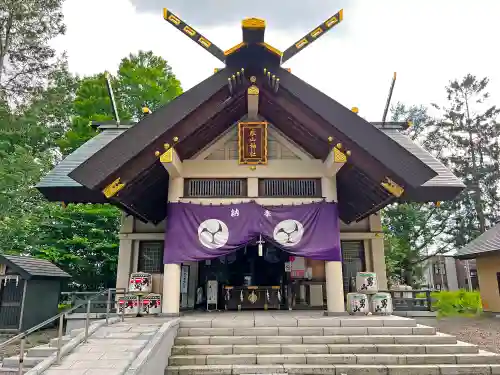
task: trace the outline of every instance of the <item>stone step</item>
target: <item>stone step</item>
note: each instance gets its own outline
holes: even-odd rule
[[[234,365],[257,364],[265,365],[280,364],[309,364],[321,366],[326,365],[348,364],[351,365],[406,365],[471,364],[500,364],[500,355],[479,352],[475,354],[360,354],[228,354],[198,355],[174,355],[169,358],[169,364],[174,366],[207,365]]]
[[[17,368],[13,368],[0,366],[0,375],[18,375],[19,373],[19,369]],[[23,374],[27,373],[30,370],[28,369],[23,369]]]
[[[393,345],[402,347],[406,346],[425,345],[444,345],[457,344],[457,339],[453,336],[442,334],[426,335],[420,336],[416,335],[400,336],[320,336],[316,337],[284,336],[259,336],[254,339],[256,341],[243,339],[230,341],[235,343],[228,343],[224,344],[220,341],[221,337],[216,338],[210,337],[199,341],[198,344],[188,345],[174,345],[172,349],[172,354],[233,354],[233,348],[254,346],[283,344],[284,345],[303,345],[320,344],[327,345],[331,344],[338,345]],[[253,344],[246,344],[249,342]]]
[[[314,327],[258,327],[236,328],[179,328],[178,337],[203,336],[312,336],[335,335],[434,335],[436,332],[436,328],[419,325],[413,327]]]
[[[31,348],[27,351],[26,357],[43,357],[45,358],[48,357],[57,351],[57,347],[51,347],[47,345],[43,345]]]
[[[281,318],[251,319],[234,319],[229,317],[225,319],[209,319],[205,320],[199,319],[182,319],[180,323],[180,329],[187,328],[245,328],[260,327],[264,328],[285,327],[296,327],[313,328],[317,327],[321,328],[328,327],[417,327],[416,320],[412,319],[396,317],[384,317],[386,318],[374,317],[370,318],[364,317],[335,318],[333,317],[302,319]]]
[[[458,344],[440,345],[416,345],[376,344],[301,344],[295,345],[291,344],[233,345],[230,353],[226,346],[222,349],[228,351],[228,354],[325,354],[423,354],[451,354],[478,353],[477,346],[465,343],[456,343]],[[188,352],[195,353],[194,348],[189,348],[176,348],[172,353],[184,353]],[[202,353],[199,355],[207,355]]]
[[[361,374],[366,375],[496,375],[500,374],[500,365],[490,365],[486,364],[478,365],[342,365],[323,365],[319,367],[315,365],[300,364],[270,365],[263,365],[250,364],[246,365],[202,365],[180,366],[168,366],[165,373],[167,375],[232,375],[255,374],[292,374],[296,375],[313,374],[350,375],[357,375]]]
[[[46,358],[40,357],[25,357],[23,361],[23,364],[24,368],[32,368],[45,359]],[[15,356],[11,357],[5,358],[3,360],[3,367],[14,368],[18,368],[19,366],[19,356]]]
[[[49,346],[52,347],[57,348],[58,342],[58,338],[54,338],[49,341]],[[69,342],[72,338],[73,337],[67,336],[63,336],[61,340],[62,342],[62,346],[63,346]]]

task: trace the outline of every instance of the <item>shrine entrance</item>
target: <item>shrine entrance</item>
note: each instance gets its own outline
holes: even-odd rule
[[[259,252],[259,245],[254,241],[235,252],[209,261],[202,261],[199,266],[197,302],[200,307],[205,307],[207,297],[212,305],[216,297],[218,309],[236,310],[249,309],[280,309],[286,302],[286,290],[290,280],[289,274],[285,270],[285,265],[289,258],[289,254],[281,249],[268,243],[263,244],[262,251]],[[207,285],[211,283],[215,286],[214,281],[217,281],[217,296],[212,295],[214,291],[209,292]],[[200,294],[203,290],[203,302],[200,303]]]

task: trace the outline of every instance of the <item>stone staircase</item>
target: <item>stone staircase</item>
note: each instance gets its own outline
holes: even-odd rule
[[[42,345],[30,348],[25,354],[23,361],[23,368],[25,373],[32,368],[57,351],[57,346],[58,338],[54,338],[46,345]],[[0,367],[0,375],[18,375],[19,371],[19,356],[11,356],[13,357],[4,358]],[[77,336],[85,330],[82,328],[78,329],[72,330],[69,335],[63,336],[61,340],[63,346],[73,338]]]
[[[242,313],[238,314],[221,314],[211,318],[199,316],[191,319],[186,317],[182,319],[166,371],[166,375],[249,374],[265,374],[286,373],[290,374],[383,375],[423,375],[480,374],[489,375],[500,374],[500,355],[478,350],[477,346],[457,341],[456,337],[436,332],[435,328],[417,325],[415,320],[396,317],[323,317],[317,316],[291,317],[284,314],[279,314],[256,316]]]

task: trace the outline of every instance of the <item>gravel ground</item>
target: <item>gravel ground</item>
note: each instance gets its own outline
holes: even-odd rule
[[[440,319],[432,318],[416,318],[418,324],[436,327],[438,331],[456,336],[458,340],[478,345],[480,349],[486,350],[492,352],[500,353],[500,318],[489,317],[473,318],[457,318],[444,318]]]

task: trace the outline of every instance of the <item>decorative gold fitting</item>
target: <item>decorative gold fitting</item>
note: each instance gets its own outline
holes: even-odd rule
[[[414,125],[413,121],[409,121],[407,122],[408,126],[408,127],[412,127]]]
[[[336,146],[337,149],[338,147],[339,151],[342,147],[342,144],[341,143],[337,143]]]
[[[176,136],[174,136],[173,139],[174,142],[178,142],[179,140],[180,139]]]
[[[347,150],[346,153],[347,156],[351,156],[351,154],[352,154],[350,150]]]
[[[167,150],[170,148],[170,144],[169,143],[165,143],[164,145],[164,149]]]
[[[256,166],[250,166],[250,168],[249,166],[250,170],[255,171],[256,170]]]
[[[251,76],[250,78],[250,82],[253,83],[255,83],[257,79],[256,78],[255,76]]]
[[[359,111],[358,107],[352,107],[351,111],[357,114],[359,113]]]
[[[265,67],[264,69],[264,75],[268,74],[267,73],[267,69]]]
[[[435,206],[438,207],[442,206],[441,205],[441,203],[442,202],[439,201],[435,202]]]
[[[161,151],[155,151],[155,153],[154,153],[156,157],[159,157],[161,153],[159,152]]]
[[[328,142],[330,142],[330,143],[334,141],[334,138],[331,136],[328,137]]]
[[[142,109],[143,114],[147,114],[151,113],[150,109],[146,106],[145,105]]]

